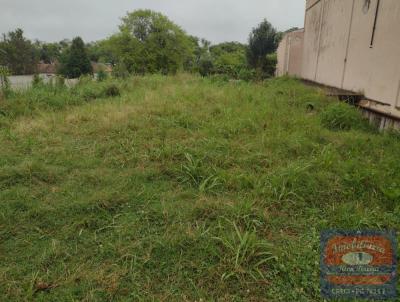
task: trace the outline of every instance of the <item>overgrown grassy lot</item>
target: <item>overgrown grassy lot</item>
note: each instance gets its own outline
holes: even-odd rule
[[[326,98],[319,92],[289,78],[276,79],[257,84],[206,79],[185,75],[172,77],[152,76],[100,83],[83,82],[74,89],[38,87],[24,93],[14,93],[0,103],[0,301],[321,301],[319,290],[319,232],[327,228],[362,229],[400,228],[400,138],[393,134],[380,134],[365,123],[355,109]]]

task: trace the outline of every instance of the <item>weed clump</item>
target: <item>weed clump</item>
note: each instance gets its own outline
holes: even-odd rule
[[[44,82],[42,78],[41,78],[39,74],[34,74],[32,82],[32,87],[37,87],[44,84]]]
[[[247,275],[256,281],[266,279],[265,273],[269,264],[271,264],[277,260],[277,258],[272,251],[272,245],[266,240],[259,237],[255,230],[243,230],[234,222],[227,220],[228,223],[224,223],[223,227],[220,223],[219,228],[221,232],[220,236],[213,237],[220,243],[221,252],[219,253],[220,261],[225,267],[224,271],[222,275],[222,280],[226,280],[232,278],[240,279],[242,277]],[[225,229],[230,223],[233,227],[233,229]]]
[[[191,154],[185,153],[186,163],[181,165],[180,175],[178,179],[182,183],[187,184],[191,187],[198,189],[201,193],[210,192],[214,192],[221,184],[219,179],[215,172],[211,169],[207,169],[203,166],[202,161],[198,159],[194,159]]]
[[[92,100],[109,97],[113,97],[120,96],[120,90],[117,85],[113,84],[98,83],[94,82],[90,82],[90,83],[80,86],[77,87],[78,94],[80,94],[83,98],[83,99],[87,101]]]
[[[120,96],[120,89],[115,84],[111,84],[105,88],[105,95],[108,97],[115,97]]]
[[[104,70],[100,70],[97,74],[97,80],[98,82],[102,82],[108,79],[108,75]]]
[[[342,131],[353,130],[365,130],[370,128],[369,124],[363,117],[360,112],[356,109],[347,104],[338,102],[328,106],[321,114],[321,121],[323,126],[331,130],[337,131],[344,130]]]

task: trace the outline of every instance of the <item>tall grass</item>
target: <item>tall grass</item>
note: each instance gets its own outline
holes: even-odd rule
[[[156,75],[116,81],[109,79],[99,83],[83,81],[74,88],[40,87],[14,94],[1,102],[0,137],[0,295],[4,301],[254,301],[321,301],[319,293],[319,232],[327,228],[362,229],[398,228],[400,224],[400,163],[399,159],[400,141],[395,135],[378,133],[357,125],[365,123],[351,107],[333,105],[332,100],[290,78],[273,79],[260,83],[230,82],[184,75],[169,77]],[[118,86],[119,96],[109,97],[106,90],[113,85]],[[336,108],[346,117],[338,122]]]
[[[95,82],[90,78],[82,78],[76,86],[68,87],[66,85],[52,82],[46,84],[39,81],[30,88],[26,90],[22,90],[10,91],[0,104],[0,112],[4,115],[14,118],[20,116],[31,116],[44,111],[55,111],[63,109],[67,107],[81,105],[92,100],[101,99],[118,96],[120,95],[119,88],[120,83],[118,83],[114,80]]]

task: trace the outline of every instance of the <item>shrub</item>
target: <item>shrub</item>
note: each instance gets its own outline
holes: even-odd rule
[[[209,77],[210,81],[213,83],[221,84],[228,83],[230,80],[229,76],[224,74],[215,74],[210,76]]]
[[[121,78],[123,79],[129,77],[129,72],[127,67],[125,63],[123,62],[119,62],[119,63],[115,65],[113,69],[112,74],[115,78]]]
[[[220,263],[224,263],[224,271],[221,277],[224,281],[231,278],[239,279],[247,276],[256,281],[266,279],[266,273],[269,267],[279,259],[273,254],[273,245],[265,239],[259,237],[254,228],[241,228],[236,222],[225,219],[228,223],[220,223],[218,228],[220,234],[213,239],[220,243],[220,254],[219,252]],[[230,223],[233,227],[233,231],[229,225]]]
[[[238,79],[245,81],[251,81],[255,79],[256,73],[254,69],[248,69],[244,68],[240,70],[238,74]]]
[[[59,75],[59,76],[56,77],[55,80],[56,87],[64,87],[65,85],[65,79],[64,77]]]
[[[275,76],[277,61],[277,55],[276,53],[266,54],[265,65],[263,69],[267,77],[273,77]]]
[[[105,89],[105,95],[108,97],[113,97],[120,96],[120,89],[114,84],[112,84],[108,86]]]
[[[77,78],[83,75],[92,74],[93,72],[92,66],[86,51],[85,45],[83,41],[80,37],[76,37],[78,38],[73,39],[72,44],[61,59],[61,64],[59,72],[64,76],[68,78]]]
[[[214,73],[214,64],[212,59],[211,56],[205,56],[201,58],[199,62],[199,72],[202,77],[208,76]]]
[[[100,82],[104,81],[108,78],[108,74],[103,70],[100,70],[97,74],[97,81]]]
[[[97,87],[90,85],[86,85],[79,89],[79,96],[80,96],[86,101],[92,100],[95,99],[100,98],[104,95],[103,90],[102,90]]]
[[[345,103],[338,102],[328,106],[321,114],[321,121],[323,126],[331,130],[341,130],[362,129],[366,129],[370,127],[368,123],[357,109]]]
[[[8,90],[9,92],[10,86],[9,78],[10,73],[7,67],[0,66],[0,89],[1,93],[3,96],[7,95]]]
[[[40,76],[39,74],[34,74],[32,82],[32,86],[35,87],[37,87],[44,84],[43,80]]]
[[[83,75],[79,77],[78,84],[76,85],[81,86],[86,86],[90,85],[89,86],[93,83],[93,79],[92,76],[87,75]]]

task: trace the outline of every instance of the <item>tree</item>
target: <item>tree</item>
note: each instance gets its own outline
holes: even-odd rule
[[[247,52],[247,56],[248,64],[252,67],[257,69],[258,68],[264,70],[265,68],[265,61],[266,55],[270,54],[275,52],[278,46],[279,40],[279,35],[276,29],[266,20],[265,20],[257,26],[259,27],[254,28],[250,34],[249,39],[249,44]]]
[[[119,33],[111,37],[107,44],[112,53],[117,59],[117,63],[122,62],[131,73],[155,73],[159,72],[165,74],[174,73],[183,68],[193,55],[193,42],[189,37],[179,26],[175,24],[162,14],[149,10],[138,10],[128,14],[122,20]]]
[[[22,28],[8,33],[7,35],[3,34],[3,39],[0,43],[0,65],[6,66],[12,74],[17,75],[32,74],[35,72],[38,60],[38,54],[35,47],[29,40],[24,37]]]
[[[192,53],[191,51],[192,56],[188,58],[188,60],[185,65],[185,70],[191,72],[199,73],[203,76],[209,75],[213,73],[213,60],[210,53],[210,47],[211,43],[205,39],[200,39],[194,36],[189,37],[192,42]]]
[[[246,55],[247,46],[237,42],[226,42],[224,43],[218,44],[210,47],[210,52],[212,56],[215,67],[215,72],[219,74],[225,74],[233,78],[238,78],[241,71],[247,68]]]
[[[138,73],[142,74],[146,72],[146,58],[141,54],[145,54],[144,46],[134,37],[128,32],[124,31],[114,35],[109,38],[102,43],[105,50],[110,53],[110,62],[113,63],[126,77],[126,73]],[[120,72],[115,73],[119,74]]]
[[[114,64],[115,63],[115,59],[112,54],[108,48],[106,44],[106,40],[100,40],[102,41],[93,42],[86,45],[88,55],[90,60],[95,62],[110,63]]]
[[[39,42],[38,41],[37,46],[39,50],[39,55],[40,61],[41,61],[47,64],[51,64],[59,60],[61,56],[62,52],[62,46],[58,43],[45,43]]]
[[[247,46],[238,42],[224,42],[210,47],[210,52],[214,55],[218,56],[227,53],[233,54],[234,53],[246,54]]]
[[[292,27],[287,30],[282,32],[278,32],[277,35],[277,40],[278,44],[280,43],[286,33],[288,33],[299,30],[299,28],[297,27]]]
[[[265,75],[269,77],[273,77],[275,76],[276,68],[278,62],[276,53],[266,54],[264,69]]]
[[[214,73],[214,65],[213,60],[210,54],[206,54],[202,56],[201,57],[198,63],[198,72],[199,72],[201,76],[208,76]]]
[[[93,70],[83,41],[80,37],[76,37],[78,38],[73,39],[72,43],[69,49],[63,55],[61,59],[61,66],[59,72],[62,75],[68,78],[77,78],[81,76],[81,75],[92,74]]]

